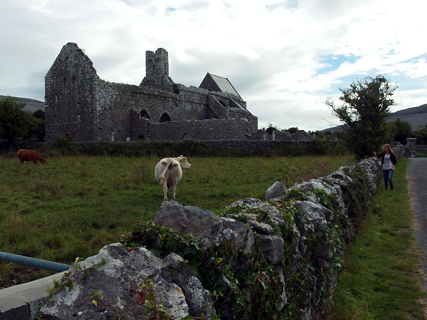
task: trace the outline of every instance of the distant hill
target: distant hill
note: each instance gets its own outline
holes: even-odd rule
[[[33,99],[8,96],[6,96],[0,95],[0,100],[6,98],[11,98],[18,101],[19,102],[25,103],[25,107],[22,109],[25,111],[32,113],[40,109],[44,111],[45,111],[45,103],[42,101],[37,100]]]
[[[396,120],[398,117],[401,121],[405,121],[409,123],[412,127],[412,131],[416,131],[427,125],[427,103],[418,107],[414,107],[398,111],[394,113],[389,117],[387,118],[387,122],[391,122]]]
[[[406,109],[395,112],[385,120],[388,122],[393,122],[398,118],[402,121],[408,122],[412,126],[412,131],[416,131],[426,126],[427,124],[427,104],[419,106]],[[323,132],[329,131],[332,132],[339,130],[343,126],[335,126],[337,127],[328,128],[320,131]]]

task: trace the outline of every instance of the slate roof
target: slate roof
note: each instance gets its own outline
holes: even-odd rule
[[[208,73],[207,73],[205,77],[199,87],[202,88],[206,89],[210,91],[217,91],[234,94],[240,98],[242,98],[241,97],[231,83],[227,78],[222,77]]]

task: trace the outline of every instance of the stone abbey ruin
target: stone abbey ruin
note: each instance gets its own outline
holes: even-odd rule
[[[77,142],[137,141],[141,139],[150,140],[181,140],[187,138],[208,141],[236,141],[259,140],[305,141],[311,138],[303,129],[293,133],[277,131],[273,134],[268,134],[263,130],[258,130],[258,118],[248,110],[245,102],[227,78],[207,73],[199,87],[187,87],[172,80],[169,76],[168,52],[163,48],[146,52],[146,74],[139,86],[109,82],[100,79],[89,57],[74,42],[64,45],[45,78],[46,143],[54,142],[56,136],[66,136]]]
[[[139,86],[107,82],[99,78],[91,60],[75,43],[67,43],[62,49],[45,77],[46,127],[46,142],[53,142],[56,136],[68,136],[75,142],[122,141],[143,139],[152,140],[180,140],[187,138],[202,140],[245,140],[253,133],[257,132],[258,119],[247,110],[246,103],[240,96],[228,79],[207,73],[199,87],[187,87],[172,80],[169,76],[168,52],[161,48],[146,52],[146,75]]]

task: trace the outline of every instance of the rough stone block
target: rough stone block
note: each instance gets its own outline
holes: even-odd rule
[[[269,200],[276,198],[283,197],[286,189],[283,184],[278,181],[276,181],[266,192],[264,199],[268,201]]]
[[[282,238],[277,236],[260,235],[261,244],[261,248],[264,256],[267,261],[274,265],[284,265],[284,253],[283,248],[284,242]]]

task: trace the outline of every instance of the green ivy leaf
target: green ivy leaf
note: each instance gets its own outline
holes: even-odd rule
[[[154,300],[154,293],[152,292],[148,292],[150,293],[146,294],[146,299],[150,300]]]
[[[66,282],[66,287],[70,288],[69,289],[70,292],[73,288],[73,282],[69,279],[67,283]]]

